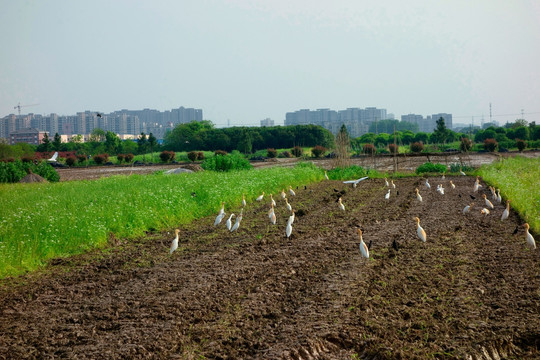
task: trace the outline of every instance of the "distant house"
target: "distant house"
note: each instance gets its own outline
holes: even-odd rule
[[[38,130],[33,128],[25,128],[27,129],[22,129],[14,131],[9,134],[9,141],[11,146],[17,143],[26,143],[30,144],[37,145],[41,144],[45,135],[47,132]]]

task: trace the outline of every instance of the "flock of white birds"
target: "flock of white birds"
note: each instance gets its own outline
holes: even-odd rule
[[[287,209],[291,214],[288,219],[285,231],[287,238],[291,236],[293,228],[292,227],[295,217],[295,212],[288,201],[287,194],[283,188],[280,195],[285,204]],[[232,212],[226,222],[227,229],[232,232],[238,230],[243,214],[243,209],[246,205],[245,195],[242,196],[242,208],[233,225],[232,218],[237,216]],[[480,213],[487,217],[495,207],[485,194],[482,194],[483,201],[483,205]],[[360,243],[359,248],[363,258],[369,259],[369,246],[366,245],[362,237],[362,231],[358,228],[358,232]],[[531,249],[537,249],[534,238],[529,231],[529,223],[521,225],[525,228],[526,242]],[[270,193],[270,208],[268,212],[268,216],[271,224],[276,225],[276,216],[274,208],[277,204]],[[421,227],[419,218],[415,216],[417,231],[417,235],[421,241],[426,242],[427,238],[425,230]],[[219,225],[225,217],[225,203],[222,201],[220,210],[214,221],[214,226]],[[500,190],[490,186],[489,189],[491,193],[492,200],[500,204],[502,201]],[[169,254],[172,254],[178,247],[180,229],[175,229],[175,237],[172,241]],[[387,178],[384,178],[385,184],[389,191],[385,194],[385,200],[389,200],[392,189],[396,190],[396,186],[393,181],[388,182]],[[508,219],[510,212],[510,200],[507,200],[505,209],[502,214],[501,221]],[[477,176],[472,189],[473,193],[477,193],[482,186],[478,176]],[[345,184],[351,184],[355,189],[359,182],[369,178],[367,177],[354,180],[344,181]],[[469,213],[474,205],[474,203],[466,205],[462,212],[464,215]],[[442,184],[438,184],[436,190],[441,195],[445,195],[445,190]],[[345,211],[345,207],[340,196],[337,201],[339,210]],[[415,190],[416,198],[419,202],[423,201],[420,191],[417,187]],[[297,196],[290,185],[288,191],[289,196]],[[265,194],[264,192],[255,199],[259,202],[263,201]],[[430,190],[431,186],[427,178],[425,182],[425,187]],[[451,180],[449,183],[451,189],[455,189],[456,185]],[[329,180],[326,170],[324,179]],[[445,179],[444,173],[441,179]],[[461,175],[465,175],[461,170]],[[471,198],[476,198],[471,194]]]

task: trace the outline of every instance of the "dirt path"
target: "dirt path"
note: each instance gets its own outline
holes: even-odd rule
[[[389,202],[384,200],[386,189],[382,180],[365,180],[355,189],[336,181],[329,181],[299,189],[290,202],[298,212],[290,240],[285,237],[287,211],[280,200],[276,209],[278,225],[270,225],[267,214],[268,204],[247,204],[239,231],[231,234],[223,225],[213,227],[214,218],[206,218],[181,228],[181,243],[178,251],[168,257],[171,234],[151,234],[133,243],[117,245],[109,251],[58,261],[43,274],[3,280],[0,284],[0,358],[113,358],[244,359],[465,358],[470,355],[476,358],[540,358],[540,252],[526,249],[523,230],[513,233],[520,221],[513,212],[505,222],[499,221],[504,206],[498,204],[489,217],[482,217],[478,193],[472,213],[466,217],[460,212],[471,200],[473,178],[449,177],[445,180],[431,178],[432,186],[441,183],[447,188],[445,196],[423,187],[423,179],[407,178],[396,181],[398,193],[392,192]],[[358,247],[357,226],[363,229],[366,243],[372,242],[369,261],[362,259]],[[429,239],[423,244],[416,236],[414,216],[419,216]],[[421,204],[414,197],[414,187],[419,187],[424,200]],[[347,211],[339,210],[336,201],[341,195]],[[239,212],[239,207],[228,204],[227,211]],[[453,180],[457,188],[451,191],[448,180]],[[394,239],[400,251],[392,249]]]

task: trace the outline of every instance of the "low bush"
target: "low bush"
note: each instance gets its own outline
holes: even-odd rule
[[[318,145],[317,145],[311,149],[311,152],[314,157],[317,158],[321,157],[327,150],[325,147]]]
[[[417,175],[418,174],[429,173],[442,173],[446,172],[446,166],[442,164],[434,164],[430,162],[426,162],[418,167],[416,170]]]
[[[375,146],[372,144],[364,144],[362,148],[362,152],[365,154],[370,155],[374,155],[376,152],[377,151]]]
[[[267,151],[267,157],[270,158],[276,158],[277,156],[277,151],[273,148],[268,148]]]
[[[285,151],[281,152],[278,156],[278,157],[283,158],[292,158],[293,156],[294,155],[290,152],[288,151]]]
[[[87,159],[87,155],[81,154],[80,154],[76,156],[77,158],[78,163],[81,164],[86,162],[88,158]]]
[[[197,160],[199,160],[203,161],[205,158],[204,152],[200,151],[202,152],[197,152]]]
[[[201,163],[201,167],[206,170],[217,171],[221,171],[223,172],[235,170],[244,170],[251,169],[252,167],[248,160],[239,154],[230,154],[226,155],[223,155],[211,157],[205,160]]]
[[[527,142],[525,140],[517,139],[515,140],[516,144],[516,145],[519,151],[522,152],[527,146]]]
[[[498,143],[495,139],[491,138],[489,139],[485,139],[484,142],[484,149],[487,151],[492,152],[496,151],[497,147],[498,147]]]
[[[228,154],[227,151],[221,150],[216,150],[214,153],[214,155],[218,156],[219,155],[224,156]]]
[[[34,161],[34,157],[28,156],[24,156],[21,158],[22,162],[27,163],[33,162]]]
[[[104,154],[99,154],[94,156],[93,159],[96,164],[100,165],[105,163],[108,162],[109,158],[109,155],[106,153],[102,153]]]
[[[303,151],[302,147],[298,146],[295,146],[295,147],[291,149],[291,153],[296,157],[301,157],[303,155]]]
[[[74,165],[77,161],[76,157],[72,156],[68,156],[66,159],[66,165],[70,166],[70,167]]]
[[[411,144],[410,145],[410,150],[414,153],[418,153],[422,152],[424,148],[424,144],[421,142],[415,142]]]
[[[462,165],[459,163],[453,163],[449,165],[449,172],[454,173],[459,173],[461,169],[464,172],[471,172],[475,170],[475,168],[471,166],[467,165]]]
[[[167,163],[172,161],[175,159],[175,155],[176,155],[174,151],[170,151],[164,150],[166,151],[162,151],[159,156],[162,162]]]
[[[131,163],[132,162],[134,158],[134,154],[130,153],[126,154],[125,155],[125,160],[127,163]]]
[[[117,154],[117,159],[120,164],[124,162],[125,160],[125,155],[123,154]]]
[[[194,151],[191,151],[187,153],[187,156],[190,161],[195,162],[198,158],[198,152]]]
[[[388,147],[390,153],[393,154],[398,154],[399,152],[399,146],[395,144],[389,144]]]
[[[460,143],[460,150],[464,152],[467,152],[471,150],[473,145],[472,140],[471,140],[468,138],[462,137]]]

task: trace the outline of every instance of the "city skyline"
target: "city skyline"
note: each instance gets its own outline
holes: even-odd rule
[[[18,112],[14,108],[20,103],[22,113],[51,114],[73,114],[90,108],[108,113],[120,109],[149,108],[164,111],[180,103],[205,110],[205,118],[217,125],[255,126],[267,118],[283,125],[286,113],[298,109],[345,109],[353,106],[386,108],[396,114],[432,114],[440,111],[453,113],[455,123],[487,122],[491,119],[503,123],[522,117],[540,124],[540,69],[536,66],[540,61],[540,3],[526,0],[508,2],[479,0],[473,3],[464,1],[436,2],[419,0],[378,2],[339,0],[334,2],[298,0],[255,1],[241,0],[132,1],[120,0],[111,3],[103,0],[86,3],[53,0],[20,2],[0,0],[0,44],[6,53],[0,60],[0,118]]]

